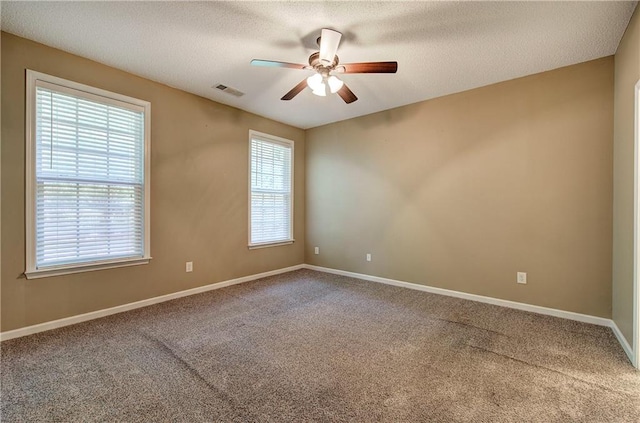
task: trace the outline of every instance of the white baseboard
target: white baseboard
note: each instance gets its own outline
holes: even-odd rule
[[[407,288],[442,295],[490,304],[505,307],[587,323],[608,327],[612,330],[632,364],[638,369],[639,363],[634,363],[634,357],[632,349],[613,320],[605,318],[545,307],[489,297],[457,291],[423,285],[391,279],[341,270],[305,264],[304,267],[311,270],[351,277],[374,282]]]
[[[634,356],[633,351],[630,345],[618,327],[615,321],[611,320],[610,326],[613,332],[624,351],[634,366],[634,367],[638,368],[638,363],[634,363]]]
[[[219,282],[203,286],[156,297],[109,308],[65,318],[25,327],[0,333],[0,341],[8,340],[75,324],[135,309],[171,300],[221,288],[279,274],[301,269],[306,266],[302,264],[293,266]]]
[[[608,327],[612,329],[614,334],[632,363],[635,361],[632,349],[613,320],[605,318],[517,302],[418,284],[364,274],[305,264],[293,266],[215,283],[174,293],[96,311],[47,322],[0,333],[0,341],[21,337],[99,318],[147,306],[179,298],[209,291],[266,277],[306,268],[312,270],[339,275],[416,290],[495,305],[572,320]]]
[[[610,327],[612,322],[610,319],[566,311],[523,303],[489,297],[457,291],[434,287],[364,274],[310,265],[304,265],[308,269],[346,276],[391,285],[442,295],[511,308],[546,315],[584,322],[598,325]]]

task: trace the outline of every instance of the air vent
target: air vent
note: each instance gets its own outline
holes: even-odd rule
[[[219,84],[215,86],[215,88],[233,96],[240,97],[244,95],[244,93],[236,89],[227,86],[222,84]]]

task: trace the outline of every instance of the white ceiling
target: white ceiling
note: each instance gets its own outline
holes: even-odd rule
[[[1,29],[210,99],[305,129],[502,81],[614,54],[637,2],[328,2],[1,2]],[[308,88],[290,102],[280,101],[282,96],[311,72],[298,70],[249,66],[252,58],[304,63],[317,48],[315,41],[324,26],[344,33],[338,52],[341,62],[379,61],[398,60],[398,74],[349,74],[342,77],[360,100],[347,106],[337,95],[317,98]],[[220,83],[247,93],[237,98],[211,88]]]

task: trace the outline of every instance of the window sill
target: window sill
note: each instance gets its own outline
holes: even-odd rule
[[[255,249],[259,249],[263,248],[280,246],[293,244],[296,241],[293,239],[289,240],[287,240],[275,242],[262,243],[258,244],[249,244],[248,247],[250,250]]]
[[[24,272],[27,279],[34,279],[50,277],[84,272],[139,265],[148,264],[152,257],[143,257],[145,258],[140,258],[124,260],[110,261],[95,263],[88,263],[75,265],[52,267]]]

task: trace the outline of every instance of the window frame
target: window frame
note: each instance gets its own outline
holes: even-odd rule
[[[294,191],[295,183],[294,179],[295,145],[294,141],[280,137],[253,130],[250,129],[248,143],[248,240],[248,249],[255,249],[280,246],[293,244],[295,242],[294,233]],[[276,144],[285,145],[290,148],[290,189],[289,220],[289,236],[287,240],[272,241],[257,243],[252,243],[252,218],[252,182],[251,178],[252,172],[252,140],[255,139]]]
[[[138,99],[68,80],[28,69],[26,69],[25,136],[26,151],[25,158],[25,199],[26,265],[25,276],[29,279],[39,278],[112,268],[137,265],[148,264],[151,259],[150,250],[150,158],[151,106],[150,102]],[[36,89],[39,84],[43,86],[52,86],[58,91],[91,100],[113,105],[124,106],[133,109],[142,109],[144,116],[144,173],[144,190],[143,253],[143,257],[93,261],[50,266],[37,269],[36,252],[37,236],[36,221],[36,200],[37,186],[36,163]]]

